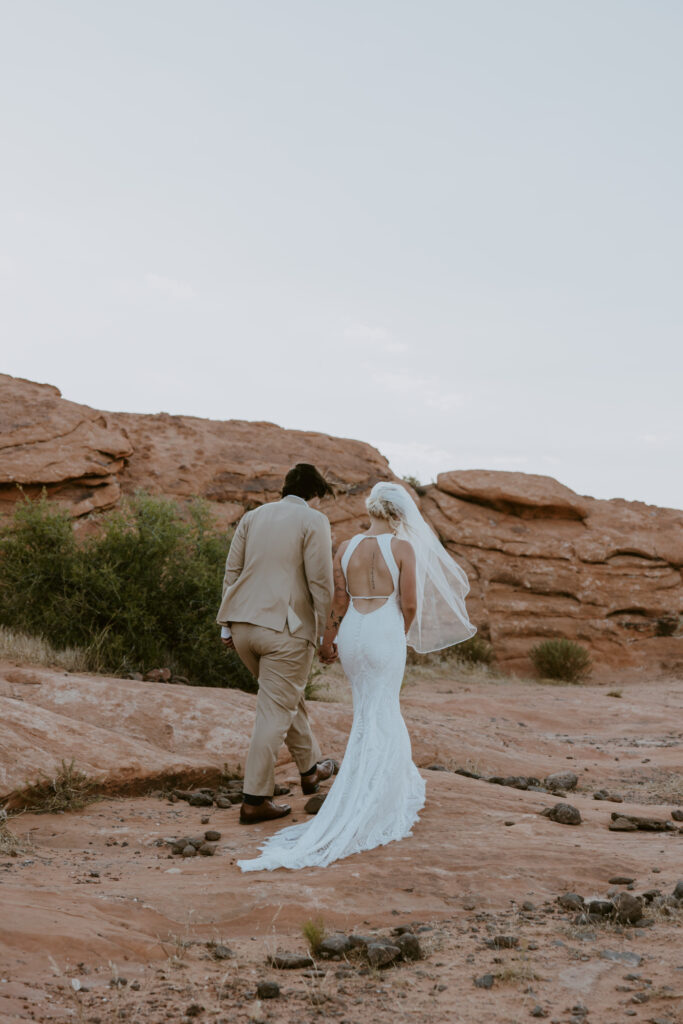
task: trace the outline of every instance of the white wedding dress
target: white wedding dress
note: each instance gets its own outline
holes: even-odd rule
[[[341,768],[317,816],[307,822],[282,829],[263,844],[258,858],[237,861],[242,871],[272,870],[281,867],[297,869],[309,866],[323,867],[334,861],[408,836],[425,802],[425,784],[413,762],[410,739],[400,711],[399,698],[406,660],[406,641],[398,591],[399,571],[391,549],[391,534],[353,536],[342,558],[342,569],[348,582],[347,568],[354,551],[361,542],[376,541],[393,581],[393,591],[382,605],[369,612],[360,612],[354,603],[372,599],[351,594],[348,609],[341,624],[337,640],[341,664],[352,685],[354,715],[352,727]]]

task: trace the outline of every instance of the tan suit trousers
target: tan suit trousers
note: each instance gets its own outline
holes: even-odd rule
[[[243,787],[245,794],[272,797],[275,785],[274,768],[281,745],[285,743],[293,757],[300,773],[308,771],[320,758],[320,748],[311,730],[304,699],[304,693],[314,653],[314,646],[303,638],[292,636],[287,628],[282,632],[248,623],[234,622],[231,626],[233,640],[239,657],[259,682],[255,723],[246,763]]]

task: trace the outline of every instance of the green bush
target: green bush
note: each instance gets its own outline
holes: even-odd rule
[[[55,509],[46,499],[19,502],[11,522],[0,530],[0,624],[43,638],[56,648],[77,647],[84,650],[90,669],[121,674],[164,666],[200,685],[237,687],[254,692],[256,683],[235,654],[222,648],[215,622],[230,537],[217,529],[206,504],[196,501],[183,513],[175,502],[139,493],[119,508],[100,517],[97,533],[77,543],[68,514]]]
[[[491,665],[494,660],[494,651],[492,645],[479,634],[475,635],[452,648],[452,657],[460,661],[472,664],[478,664]]]
[[[591,658],[589,653],[583,646],[564,638],[543,641],[532,648],[529,655],[532,662],[539,675],[545,678],[554,679],[570,682],[579,682],[589,676],[591,668]]]

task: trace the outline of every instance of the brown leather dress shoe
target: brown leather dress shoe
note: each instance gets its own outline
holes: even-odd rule
[[[325,781],[335,774],[339,771],[339,764],[332,759],[329,759],[318,762],[316,771],[308,775],[302,775],[301,780],[302,792],[306,795],[315,794],[319,787],[319,783]]]
[[[272,799],[268,798],[258,805],[254,805],[243,803],[240,809],[240,815],[239,820],[241,824],[252,824],[277,819],[288,815],[291,811],[291,806],[284,804],[282,805],[276,804]]]

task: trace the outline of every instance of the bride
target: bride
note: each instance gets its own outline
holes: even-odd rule
[[[439,543],[404,486],[382,481],[374,486],[366,502],[371,528],[340,545],[335,560],[335,594],[320,650],[321,662],[329,664],[339,658],[353,690],[354,717],[343,763],[319,813],[312,820],[281,830],[264,843],[259,857],[237,862],[242,871],[325,866],[338,859],[409,836],[425,800],[425,784],[413,762],[410,739],[400,711],[399,697],[405,667],[406,643],[422,654],[467,640],[477,631],[468,620],[464,599],[470,587],[465,574]]]

